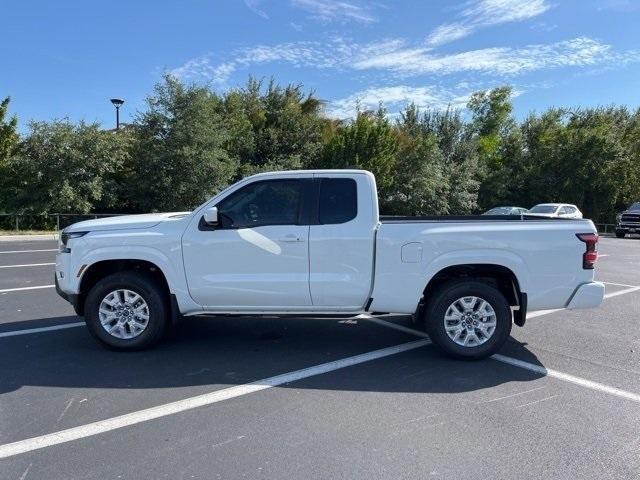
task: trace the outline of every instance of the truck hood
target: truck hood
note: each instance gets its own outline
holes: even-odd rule
[[[190,214],[190,212],[171,212],[167,213],[140,214],[108,217],[83,221],[74,224],[66,229],[67,232],[90,231],[103,231],[129,229],[144,229],[153,227],[164,221],[182,218]]]

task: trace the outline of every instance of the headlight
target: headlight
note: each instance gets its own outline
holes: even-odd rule
[[[620,213],[616,215],[616,223],[620,223],[622,216],[622,214]]]
[[[61,232],[60,236],[59,245],[59,252],[69,253],[71,249],[67,247],[67,244],[70,239],[79,238],[85,235],[90,232],[85,231],[77,232],[68,232],[66,229]]]

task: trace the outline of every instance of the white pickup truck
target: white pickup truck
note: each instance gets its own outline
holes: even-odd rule
[[[592,221],[519,216],[437,217],[379,217],[375,178],[370,172],[358,170],[317,170],[257,174],[232,185],[191,212],[122,216],[76,223],[62,231],[55,275],[57,292],[71,303],[98,340],[115,349],[139,349],[151,346],[182,316],[228,314],[251,315],[355,315],[365,313],[408,313],[420,318],[433,342],[449,355],[476,359],[496,352],[508,338],[513,323],[523,326],[528,310],[596,307],[603,301],[604,285],[594,280],[598,236]]]

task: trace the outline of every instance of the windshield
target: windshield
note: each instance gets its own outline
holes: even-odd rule
[[[633,211],[640,211],[640,202],[635,202],[630,206],[628,210]]]
[[[537,205],[535,206],[528,211],[531,213],[554,213],[558,207],[557,206],[547,205]]]
[[[509,214],[512,208],[508,207],[496,207],[491,209],[484,213],[486,215],[500,215]]]

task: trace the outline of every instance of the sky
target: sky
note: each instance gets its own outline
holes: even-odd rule
[[[301,84],[326,102],[326,114],[336,118],[350,118],[359,104],[361,108],[376,108],[381,101],[392,115],[410,101],[423,108],[463,107],[472,92],[507,84],[514,88],[514,113],[519,118],[552,106],[571,107],[624,104],[636,109],[640,102],[640,0],[180,0],[112,0],[108,2],[32,0],[2,0],[0,55],[0,98],[11,96],[11,112],[17,114],[22,132],[29,121],[63,118],[99,122],[107,128],[114,126],[115,114],[109,98],[124,98],[120,121],[129,122],[143,107],[154,85],[166,71],[189,83],[206,84],[218,91],[241,87],[251,75],[284,83]]]

